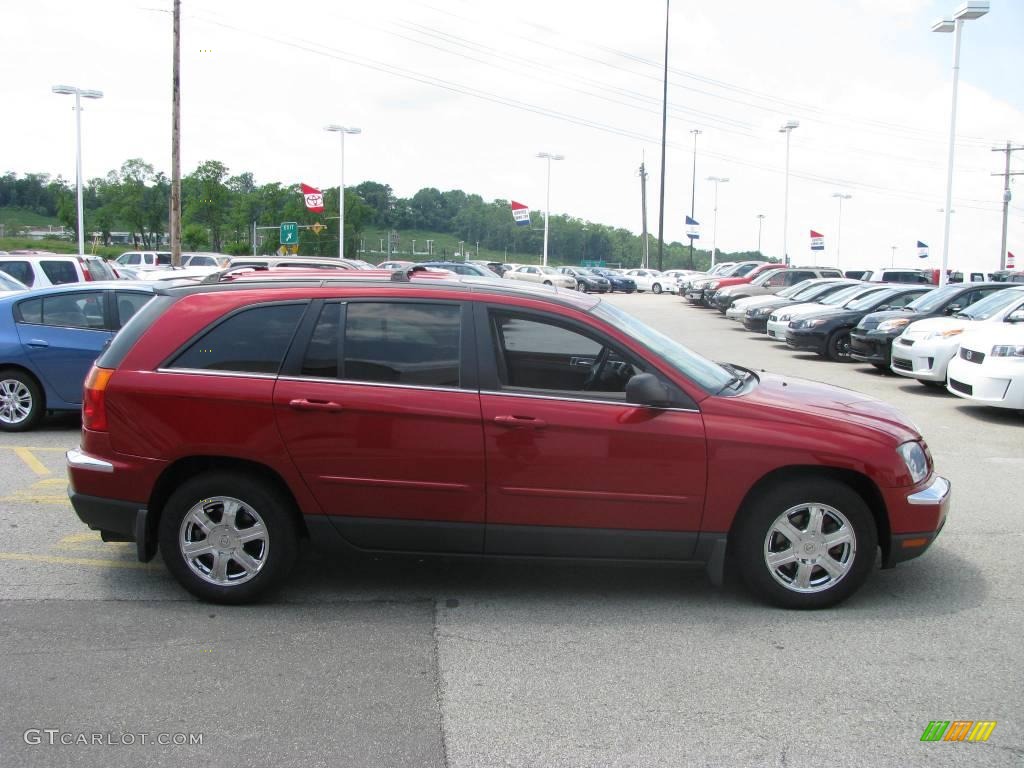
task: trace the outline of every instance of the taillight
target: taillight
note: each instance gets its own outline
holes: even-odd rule
[[[88,266],[83,259],[79,258],[78,261],[82,270],[83,276],[83,281],[93,281],[93,277],[89,271]]]
[[[114,372],[114,369],[101,368],[93,365],[85,381],[82,414],[83,428],[95,431],[107,431],[108,427],[105,399],[105,393],[108,382]]]

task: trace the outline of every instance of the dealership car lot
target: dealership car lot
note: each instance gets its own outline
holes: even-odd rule
[[[3,436],[0,451],[0,592],[6,617],[0,640],[6,658],[18,658],[1,673],[5,689],[27,692],[0,702],[0,764],[137,764],[145,757],[178,763],[251,749],[279,765],[318,765],[344,758],[350,764],[517,765],[862,764],[865,752],[879,765],[1019,765],[1024,705],[1019,667],[1024,610],[1012,553],[1021,543],[1014,479],[1024,468],[1019,448],[1024,421],[1018,413],[990,410],[863,365],[832,363],[796,352],[677,298],[633,294],[607,299],[711,358],[844,386],[892,402],[920,427],[940,471],[953,482],[953,506],[948,525],[928,554],[893,570],[874,573],[863,589],[836,610],[804,614],[763,607],[737,588],[715,589],[698,569],[436,560],[305,561],[277,600],[250,608],[222,609],[185,599],[163,567],[136,563],[132,544],[103,544],[81,526],[63,495],[63,450],[78,444],[77,422],[66,416],[29,435]],[[127,747],[71,752],[27,747],[20,732],[31,727],[171,729],[179,723],[182,730],[208,730],[204,746],[144,752]],[[925,726],[932,720],[985,719],[999,722],[986,744],[929,744],[918,741]],[[240,711],[260,727],[247,728],[229,714]],[[206,689],[215,690],[213,710],[201,707]]]

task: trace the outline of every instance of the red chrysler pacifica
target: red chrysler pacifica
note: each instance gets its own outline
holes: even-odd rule
[[[136,541],[139,559],[149,561],[159,547],[167,567],[186,589],[207,601],[248,602],[284,580],[305,538],[318,545],[366,551],[703,562],[715,584],[732,568],[762,598],[785,607],[820,608],[844,600],[866,580],[880,547],[884,568],[923,553],[944,525],[951,495],[916,428],[885,403],[846,390],[710,362],[606,302],[588,295],[477,279],[376,272],[334,277],[214,276],[208,284],[166,287],[127,324],[97,361],[84,386],[82,446],[68,453],[71,500],[79,517],[109,541]]]

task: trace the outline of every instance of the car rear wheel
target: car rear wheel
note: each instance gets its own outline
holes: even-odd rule
[[[658,283],[654,283],[652,287],[652,289],[653,293],[657,295],[662,293],[662,288],[660,284]]]
[[[543,283],[543,284],[548,286],[552,286],[552,282],[549,280],[545,280]]]
[[[827,342],[826,349],[826,354],[829,359],[833,361],[847,361],[851,360],[851,340],[849,330],[839,330],[832,333]]]
[[[735,551],[741,576],[752,592],[763,599],[783,607],[799,609],[817,609],[835,605],[849,597],[864,583],[873,565],[877,543],[877,531],[870,511],[862,498],[848,486],[835,481],[824,479],[787,482],[774,486],[749,505],[736,531]]]
[[[45,412],[45,404],[41,388],[35,378],[26,372],[15,369],[6,369],[0,372],[0,430],[11,432],[30,430],[38,424]]]
[[[289,510],[291,503],[269,484],[246,474],[226,471],[211,471],[185,482],[167,500],[160,520],[159,539],[161,554],[171,573],[188,591],[202,599],[217,603],[238,604],[254,601],[268,590],[279,585],[292,567],[297,553],[297,535]]]

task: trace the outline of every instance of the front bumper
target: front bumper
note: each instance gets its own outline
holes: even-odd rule
[[[921,341],[908,345],[900,337],[891,346],[891,370],[900,375],[930,381],[945,381],[949,362],[954,356],[959,346],[959,340],[952,342],[944,341],[940,343],[933,340]]]
[[[827,335],[817,329],[793,329],[789,328],[785,335],[785,341],[788,347],[792,349],[803,350],[810,350],[820,354],[824,354]]]
[[[947,479],[934,474],[929,483],[915,492],[908,494],[893,488],[884,493],[889,513],[890,524],[893,531],[883,557],[883,568],[891,568],[897,564],[917,557],[924,553],[936,539],[946,523],[951,501],[951,485]]]
[[[766,325],[766,332],[769,337],[781,342],[785,342],[788,329],[789,321],[774,321],[769,319]]]
[[[752,316],[745,316],[742,321],[745,328],[753,332],[763,333],[767,333],[767,317],[762,316],[758,317]]]
[[[986,405],[1011,409],[1024,409],[1024,363],[1009,359],[997,359],[987,358],[983,364],[974,363],[957,356],[952,359],[948,366],[948,380],[947,389],[954,395]]]
[[[850,333],[851,347],[851,357],[857,361],[889,366],[891,349],[894,336],[874,331],[859,331],[855,329]]]

